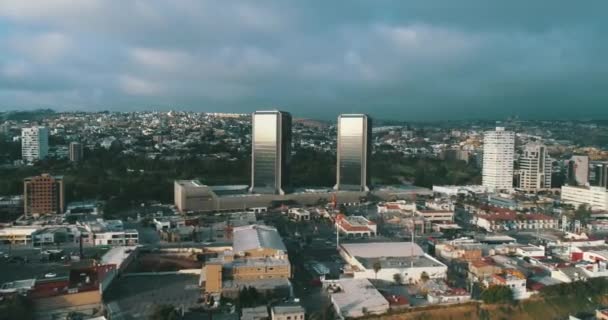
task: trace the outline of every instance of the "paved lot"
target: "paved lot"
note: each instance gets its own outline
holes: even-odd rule
[[[108,290],[104,297],[104,302],[109,305],[114,313],[112,319],[121,319],[125,320],[138,319],[148,319],[150,314],[153,310],[155,305],[164,304],[170,304],[178,307],[191,308],[197,306],[201,291],[198,285],[198,276],[192,275],[163,275],[161,276],[130,276],[117,279]]]

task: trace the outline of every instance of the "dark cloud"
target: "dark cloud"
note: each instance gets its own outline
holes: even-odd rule
[[[383,1],[222,1],[218,0],[144,1],[95,0],[85,1],[53,0],[38,2],[15,0],[0,0],[0,84],[0,109],[43,107],[95,110],[180,109],[207,111],[249,112],[259,108],[280,107],[300,116],[331,118],[342,112],[367,112],[381,118],[400,118],[405,120],[491,118],[513,115],[536,118],[608,117],[606,85],[608,42],[602,41],[607,24],[603,16],[608,6],[604,1],[589,1],[584,4],[555,0],[527,1]]]

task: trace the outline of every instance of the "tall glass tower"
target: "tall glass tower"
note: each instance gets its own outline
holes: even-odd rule
[[[371,128],[372,130],[371,118],[364,114],[343,114],[338,117],[337,126],[337,181],[335,189],[340,190],[365,191],[369,191],[370,174],[369,167],[369,160],[371,153]]]
[[[285,194],[286,188],[289,184],[289,168],[292,144],[291,131],[292,119],[290,113],[279,111],[257,111],[252,114],[252,163],[251,184],[250,191],[254,193],[277,194]]]

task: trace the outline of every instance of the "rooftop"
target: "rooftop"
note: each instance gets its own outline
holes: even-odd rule
[[[354,310],[362,310],[363,308],[374,309],[384,306],[388,307],[389,303],[385,298],[371,283],[368,279],[342,279],[334,283],[343,289],[342,291],[331,294],[332,299],[337,306],[343,311]]]
[[[364,258],[395,257],[401,257],[422,256],[425,254],[419,245],[408,242],[372,242],[370,243],[345,243],[340,245],[350,256]]]
[[[235,252],[240,252],[254,249],[267,248],[283,251],[287,250],[276,228],[263,225],[248,225],[234,228],[233,233],[234,244],[233,247]]]

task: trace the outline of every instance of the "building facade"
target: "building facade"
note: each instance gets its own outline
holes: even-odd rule
[[[552,160],[548,155],[546,146],[539,143],[531,143],[524,146],[523,154],[519,161],[520,168],[519,173],[519,187],[528,190],[536,190],[550,188],[551,186]]]
[[[48,154],[48,141],[49,133],[48,128],[35,126],[34,127],[24,128],[22,130],[21,140],[22,146],[22,157],[23,161],[30,164],[36,161],[41,160],[46,158]]]
[[[81,143],[77,142],[71,142],[69,146],[69,160],[72,162],[78,162],[82,161],[83,157],[83,147]]]
[[[595,186],[606,188],[608,188],[608,162],[600,162],[598,163],[593,163],[592,166],[592,170],[590,171],[590,175],[593,174],[593,181],[592,185]]]
[[[502,127],[497,127],[495,131],[487,131],[484,135],[483,163],[482,174],[482,184],[486,187],[499,190],[510,189],[513,187],[513,172],[514,146],[515,136],[513,132],[507,131]]]
[[[24,181],[24,211],[25,215],[63,214],[64,210],[64,188],[63,177],[59,176],[52,176],[48,174],[41,174],[43,175],[26,178]]]
[[[250,191],[254,193],[271,194],[285,194],[287,186],[289,185],[289,168],[292,146],[291,127],[292,119],[290,113],[279,111],[258,111],[252,114],[252,161],[251,184]]]
[[[338,116],[337,127],[337,166],[336,170],[337,176],[335,189],[340,190],[368,191],[370,182],[369,161],[371,153],[371,133],[372,129],[371,120],[367,115],[361,114],[346,114]]]
[[[601,187],[567,186],[568,185],[561,187],[561,201],[567,203],[571,204],[577,207],[582,204],[590,206],[591,209],[604,210],[608,210],[608,189]]]

